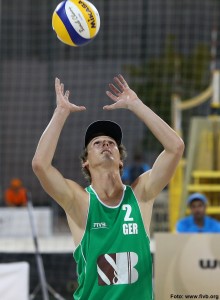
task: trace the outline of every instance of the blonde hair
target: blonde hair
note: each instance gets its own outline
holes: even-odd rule
[[[84,176],[85,179],[90,183],[91,183],[91,175],[88,169],[85,167],[83,165],[87,159],[88,155],[87,147],[86,146],[80,156],[81,164],[82,168],[82,172]],[[125,146],[122,144],[121,143],[118,147],[120,155],[120,160],[121,158],[122,162],[126,159],[127,155],[127,152]],[[123,166],[119,167],[120,175],[122,175],[123,171]]]

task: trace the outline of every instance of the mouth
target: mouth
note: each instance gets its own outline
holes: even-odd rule
[[[111,154],[111,151],[110,151],[106,149],[101,152],[102,154],[106,152]]]

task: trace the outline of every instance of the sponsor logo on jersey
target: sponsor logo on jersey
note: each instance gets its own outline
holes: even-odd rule
[[[105,223],[107,222],[94,222],[93,225],[92,229],[97,229],[108,228],[107,224]]]
[[[108,285],[131,284],[138,280],[138,272],[135,268],[138,262],[138,255],[134,252],[123,252],[121,253],[104,254],[98,257],[97,264],[98,280],[98,284],[102,286]]]

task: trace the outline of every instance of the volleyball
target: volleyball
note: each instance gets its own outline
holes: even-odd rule
[[[95,37],[99,31],[100,25],[100,17],[98,11],[92,3],[86,0],[66,0],[57,5],[52,17],[52,26],[57,35],[58,39],[65,44],[76,47],[82,46],[92,41]]]

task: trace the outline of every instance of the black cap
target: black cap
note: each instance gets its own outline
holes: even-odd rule
[[[113,138],[116,142],[118,146],[121,144],[122,138],[122,131],[120,126],[116,123],[112,121],[106,120],[99,120],[90,124],[87,129],[85,135],[85,147],[87,146],[92,139],[98,136],[104,135]]]

